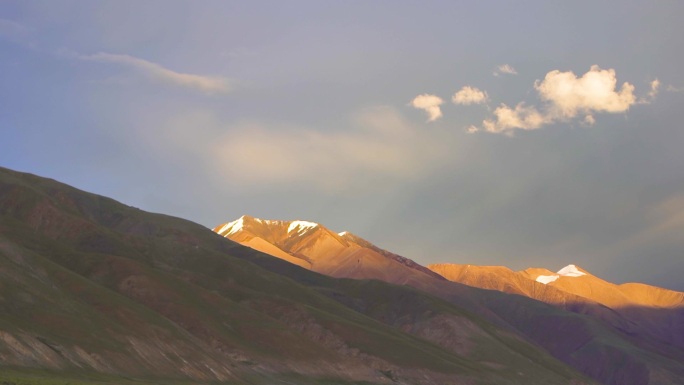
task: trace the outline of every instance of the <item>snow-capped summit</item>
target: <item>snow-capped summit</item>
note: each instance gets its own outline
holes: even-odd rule
[[[214,231],[226,237],[230,235],[234,234],[241,230],[244,226],[244,221],[245,217],[244,215],[237,220],[230,222],[226,223],[215,229]]]
[[[578,269],[576,265],[572,264],[570,264],[561,269],[556,273],[561,276],[572,277],[577,277],[582,276],[587,274],[583,272]]]
[[[290,233],[295,232],[300,235],[304,233],[309,230],[319,227],[319,224],[312,222],[297,220],[292,221],[288,227],[287,232]]]
[[[559,275],[541,275],[536,278],[536,281],[544,284],[548,284],[555,281],[559,278]]]
[[[540,275],[536,277],[536,281],[544,284],[548,284],[557,280],[562,276],[565,277],[579,277],[587,274],[583,272],[574,264],[569,264],[558,271],[554,274],[550,275]]]
[[[348,231],[333,232],[319,223],[301,220],[286,221],[278,220],[266,220],[243,216],[237,220],[217,226],[214,231],[221,235],[241,244],[317,272],[345,278],[374,279],[386,279],[399,284],[405,284],[414,280],[427,279],[446,280],[438,274],[408,259],[382,249]]]
[[[220,225],[213,230],[226,237],[243,232],[248,232],[255,231],[261,235],[265,232],[281,231],[288,235],[302,235],[310,230],[320,227],[318,223],[298,220],[293,221],[271,220],[260,219],[246,215],[244,215],[236,220]]]

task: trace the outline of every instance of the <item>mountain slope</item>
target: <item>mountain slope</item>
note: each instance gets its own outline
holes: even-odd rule
[[[479,271],[476,281],[447,282],[414,262],[380,249],[361,238],[343,233],[337,234],[320,225],[308,222],[305,231],[291,231],[303,221],[271,221],[245,217],[219,226],[214,230],[231,239],[244,244],[257,237],[295,258],[310,263],[310,269],[335,277],[361,279],[371,278],[397,284],[408,285],[436,295],[525,336],[531,341],[542,346],[555,356],[605,384],[676,384],[684,372],[681,348],[655,340],[648,334],[632,334],[634,327],[633,321],[601,303],[536,282],[523,274],[518,274],[504,268],[455,267],[455,276],[474,276],[462,273],[468,270]],[[459,282],[518,295],[503,294],[496,291],[484,291],[460,284]],[[553,274],[547,271],[540,271],[538,275]],[[541,303],[535,299],[547,299]]]
[[[386,275],[386,281],[401,284],[407,284],[416,277],[409,269],[420,272],[427,277],[443,280],[441,276],[409,260],[380,249],[348,232],[335,233],[324,227],[314,223],[305,221],[277,221],[263,220],[244,215],[237,220],[219,226],[214,229],[217,233],[242,244],[323,274],[334,276],[361,278],[375,278]]]
[[[467,265],[436,264],[428,267],[450,280],[478,287],[502,291],[510,290],[509,282],[517,282],[515,292],[571,311],[593,315],[632,336],[643,336],[647,340],[656,341],[660,347],[648,343],[649,348],[661,351],[671,351],[670,347],[684,348],[684,293],[676,292],[648,285],[633,283],[618,285],[605,281],[574,265],[569,265],[555,273],[544,269],[532,268],[517,272],[503,267],[487,266],[472,268]],[[645,341],[634,340],[639,344]]]
[[[221,383],[252,384],[291,383],[440,384],[453,383],[494,384],[591,384],[588,379],[516,336],[444,301],[412,289],[379,282],[331,279],[229,241],[194,223],[125,206],[110,199],[89,194],[51,180],[0,168],[0,333],[0,380],[12,383],[167,383]]]

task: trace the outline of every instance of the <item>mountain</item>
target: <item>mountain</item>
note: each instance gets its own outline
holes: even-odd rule
[[[613,385],[678,384],[684,376],[684,351],[678,342],[682,335],[680,317],[684,307],[673,300],[677,295],[655,288],[639,292],[628,306],[621,307],[619,311],[603,303],[598,293],[593,298],[585,293],[600,292],[605,286],[577,267],[571,266],[556,273],[543,269],[533,269],[523,272],[514,272],[504,267],[481,267],[469,265],[432,265],[429,270],[410,260],[379,248],[367,241],[348,232],[336,233],[319,224],[303,221],[272,221],[243,216],[239,219],[216,227],[214,231],[230,239],[285,260],[292,261],[302,267],[337,278],[374,279],[394,284],[407,285],[434,295],[469,311],[542,347],[554,356],[600,382]],[[577,279],[587,283],[563,290],[556,287]],[[626,297],[631,295],[644,285],[629,284],[624,287]],[[649,299],[655,292],[658,299]]]
[[[556,306],[574,312],[590,314],[612,325],[632,337],[641,336],[647,341],[657,342],[659,346],[650,345],[651,348],[662,351],[669,351],[672,346],[684,350],[684,293],[638,283],[614,284],[601,279],[581,268],[571,264],[554,273],[546,269],[532,268],[517,272],[501,266],[480,266],[445,264],[435,264],[427,267],[450,280],[477,287],[524,295]],[[633,339],[638,343],[644,344],[645,340]]]
[[[213,230],[223,236],[247,246],[311,270],[331,276],[352,277],[360,279],[381,277],[388,281],[399,284],[407,284],[419,276],[410,273],[417,271],[428,277],[440,280],[445,280],[440,275],[410,260],[380,249],[366,241],[348,232],[335,233],[316,223],[305,221],[276,221],[259,219],[248,216],[243,216],[237,220],[217,227]]]
[[[374,280],[352,280],[331,278],[233,242],[201,226],[182,219],[146,212],[48,179],[0,168],[0,383],[9,385],[106,384],[419,384],[594,384],[591,380],[509,330],[457,305],[413,288]],[[272,245],[285,252],[285,246],[299,249],[294,259],[313,251],[340,250],[333,242],[352,243],[351,239],[300,222],[291,234],[317,234],[318,242]],[[401,265],[443,285],[456,285],[404,259],[389,254],[387,266]],[[310,258],[311,266],[329,266],[321,260]],[[365,257],[359,252],[347,258],[351,262]],[[272,226],[273,236],[286,236]],[[406,282],[414,282],[414,277],[406,273]]]
[[[429,269],[452,281],[465,283],[474,286],[526,295],[532,297],[543,291],[545,287],[552,287],[566,293],[580,297],[587,301],[598,303],[616,310],[641,306],[653,308],[679,308],[684,307],[684,293],[638,283],[628,283],[617,285],[598,278],[580,267],[571,264],[554,273],[546,269],[540,268],[529,268],[522,271],[515,272],[508,268],[501,266],[482,266],[447,264],[435,264],[427,266]]]

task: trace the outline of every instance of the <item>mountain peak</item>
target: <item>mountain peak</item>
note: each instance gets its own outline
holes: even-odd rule
[[[570,264],[558,270],[555,274],[545,275],[538,275],[535,280],[543,284],[548,284],[556,281],[561,277],[578,277],[583,276],[588,274],[580,268],[573,264]]]
[[[284,221],[278,220],[265,220],[244,216],[238,220],[217,226],[214,231],[244,245],[324,274],[336,274],[342,277],[373,278],[386,277],[393,272],[398,276],[397,281],[404,285],[415,271],[440,280],[445,280],[445,278],[407,258],[391,253],[348,231],[336,233],[317,223],[303,220]]]
[[[262,219],[247,215],[242,215],[241,217],[233,221],[225,223],[214,228],[214,231],[224,236],[228,236],[233,235],[241,231],[265,227],[269,228],[273,226],[285,228],[287,226],[287,234],[295,233],[298,235],[302,235],[310,230],[321,227],[319,224],[313,222],[298,220],[291,221],[271,220]]]
[[[310,230],[314,229],[320,226],[318,223],[310,222],[308,221],[297,220],[290,222],[287,231],[289,233],[296,232],[299,236],[306,232]]]
[[[244,215],[238,219],[234,221],[230,222],[217,226],[214,230],[215,232],[227,237],[228,236],[234,234],[243,229],[245,221],[252,218]]]
[[[586,275],[586,273],[580,270],[577,266],[573,264],[569,264],[563,268],[558,271],[557,274],[561,276],[572,277],[577,277],[581,276]]]

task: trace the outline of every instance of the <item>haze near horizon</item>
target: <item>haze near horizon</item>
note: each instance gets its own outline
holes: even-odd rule
[[[247,214],[262,218],[313,221],[337,231],[347,230],[421,264],[446,263],[507,266],[515,270],[541,266],[554,271],[573,263],[613,283],[636,281],[684,292],[684,161],[682,120],[684,97],[684,28],[679,20],[684,3],[626,1],[618,5],[583,1],[564,4],[533,2],[474,4],[462,2],[296,2],[84,1],[10,1],[0,2],[0,166],[49,177],[143,209],[188,218],[210,228]]]

